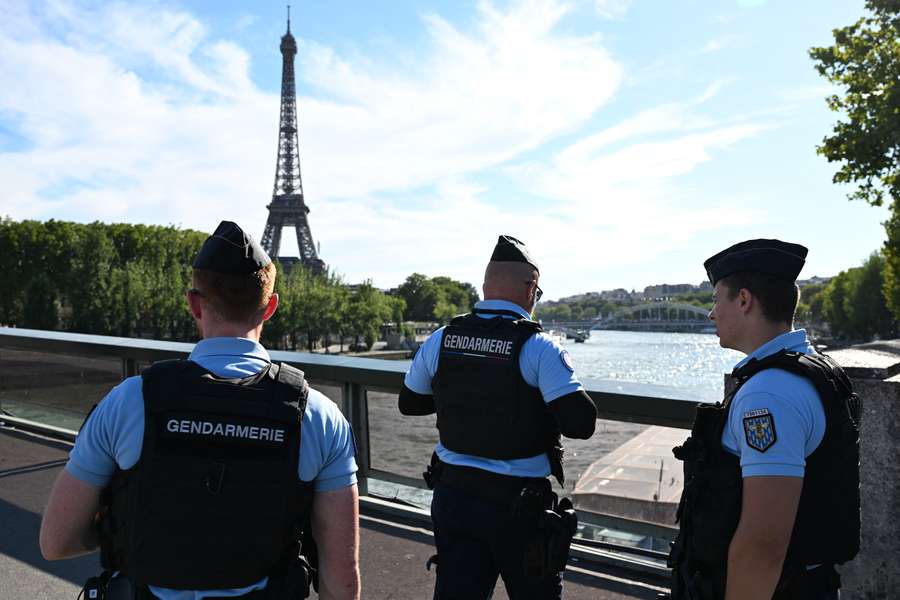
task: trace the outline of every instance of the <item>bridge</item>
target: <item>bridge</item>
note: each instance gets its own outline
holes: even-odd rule
[[[565,331],[608,330],[713,333],[715,328],[708,319],[709,310],[686,303],[659,301],[623,307],[607,316],[590,320],[559,322],[548,322],[544,327]]]

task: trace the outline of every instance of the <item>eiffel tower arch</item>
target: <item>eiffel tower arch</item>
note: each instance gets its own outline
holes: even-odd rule
[[[280,48],[283,58],[280,117],[275,179],[271,203],[267,207],[269,214],[261,241],[262,246],[272,258],[277,258],[286,268],[298,263],[318,274],[324,272],[327,264],[318,256],[318,251],[313,239],[308,219],[309,209],[305,204],[300,167],[297,119],[296,90],[294,72],[294,59],[297,53],[297,44],[290,30],[290,13],[288,7],[287,32],[281,39]],[[295,229],[300,257],[279,257],[282,232],[286,226]]]

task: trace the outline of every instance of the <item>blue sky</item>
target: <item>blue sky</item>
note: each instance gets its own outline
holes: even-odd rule
[[[833,90],[814,70],[806,49],[831,42],[831,30],[863,15],[862,1],[775,1],[524,0],[507,2],[306,2],[292,7],[292,29],[301,47],[297,62],[302,173],[312,229],[324,260],[351,282],[371,277],[379,287],[394,287],[413,271],[456,277],[478,285],[497,234],[508,233],[526,241],[539,260],[547,299],[585,291],[703,280],[702,260],[728,245],[751,237],[777,237],[809,245],[811,255],[802,276],[829,275],[858,264],[882,244],[885,210],[846,200],[847,189],[831,184],[834,168],[813,150],[838,117],[827,110],[824,99]],[[272,2],[33,2],[6,0],[0,36],[0,214],[14,218],[172,224],[210,231],[220,219],[234,219],[258,236],[262,233],[274,175],[281,65],[278,43],[284,28],[284,4]],[[296,253],[296,244],[285,231],[283,253]]]

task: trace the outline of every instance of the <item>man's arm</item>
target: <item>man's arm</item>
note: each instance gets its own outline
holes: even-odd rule
[[[434,398],[432,394],[420,394],[413,391],[404,384],[400,392],[398,399],[398,405],[400,413],[407,416],[422,416],[432,414],[436,412],[434,402]]]
[[[597,416],[596,406],[584,390],[580,390],[565,395],[552,401],[548,405],[557,422],[562,435],[569,438],[582,439],[588,439],[594,434]]]
[[[81,481],[64,469],[53,486],[42,520],[40,534],[40,547],[42,555],[48,560],[55,560],[72,557],[94,551],[100,545],[95,520],[99,508],[101,488]]]
[[[359,532],[358,492],[356,484],[336,490],[315,493],[312,508],[312,532],[318,548],[319,564],[319,599],[324,600],[360,600],[360,576],[358,560]]]
[[[791,537],[803,485],[803,477],[771,476],[760,476],[743,478],[742,509],[738,527],[730,543],[728,557],[726,600],[751,600],[768,599],[772,597],[782,571],[783,563]]]

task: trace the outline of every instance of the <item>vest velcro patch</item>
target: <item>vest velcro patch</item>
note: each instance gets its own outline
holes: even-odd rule
[[[745,435],[748,446],[760,452],[764,452],[774,445],[777,439],[774,420],[773,416],[769,413],[768,409],[756,409],[758,410],[749,411],[744,414],[743,423]]]
[[[500,361],[508,361],[512,359],[515,342],[509,339],[463,334],[445,334],[442,340],[441,352],[445,354]]]
[[[242,419],[232,419],[209,415],[200,416],[194,415],[169,415],[161,421],[162,433],[164,437],[221,442],[238,442],[276,446],[281,446],[287,442],[288,432],[283,424],[252,422]]]

